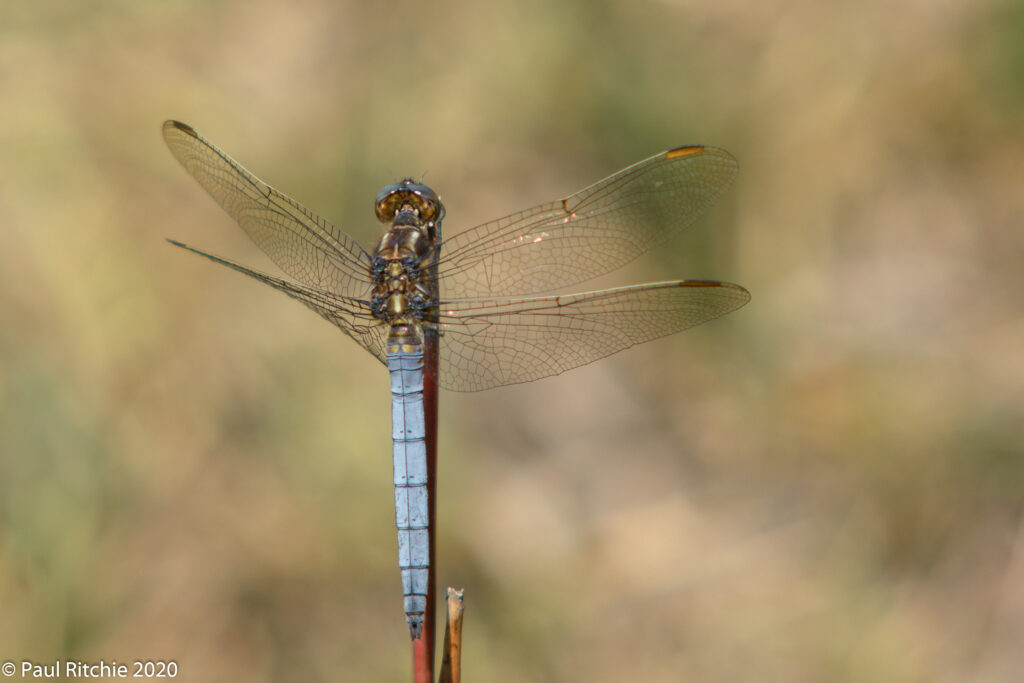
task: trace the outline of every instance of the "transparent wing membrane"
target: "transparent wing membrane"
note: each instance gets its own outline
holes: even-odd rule
[[[219,257],[173,240],[168,240],[173,244],[267,284],[297,300],[339,328],[380,361],[385,363],[385,344],[388,330],[372,314],[368,301],[351,298],[297,284],[247,267],[230,260]]]
[[[568,197],[477,226],[443,242],[439,264],[442,385],[451,390],[472,391],[534,380],[564,372],[640,343],[686,329],[739,308],[749,300],[749,292],[737,285],[707,281],[671,281],[559,296],[526,296],[577,284],[616,269],[675,235],[705,211],[731,185],[738,169],[735,159],[722,149],[696,146],[678,148],[649,157]],[[388,326],[374,317],[367,297],[372,287],[370,255],[344,232],[254,176],[187,125],[170,120],[163,125],[164,138],[175,157],[275,263],[298,283],[269,275],[176,242],[172,243],[265,283],[303,303],[346,333],[383,363]]]
[[[722,149],[696,146],[680,148],[649,157],[566,198],[547,203],[473,228],[444,241],[439,269],[442,297],[465,298],[535,294],[581,283],[617,269],[665,241],[696,220],[732,183],[739,167],[735,159]]]
[[[749,302],[750,294],[743,288],[733,284],[705,281],[671,281],[568,295],[517,299],[467,299],[442,302],[440,312],[441,335],[442,387],[458,391],[476,391],[504,385],[527,382],[562,373],[638,344],[681,331],[733,311]]]
[[[299,203],[263,182],[187,125],[173,120],[163,124],[163,136],[173,155],[198,182],[227,212],[282,271],[310,287],[352,297],[365,295],[369,288],[370,257],[354,239]]]

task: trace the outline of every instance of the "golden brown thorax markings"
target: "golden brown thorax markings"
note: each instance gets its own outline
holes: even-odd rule
[[[428,266],[437,245],[438,226],[444,214],[443,206],[433,191],[407,178],[400,183],[386,187],[378,195],[376,209],[378,219],[391,225],[389,231],[383,235],[372,257],[371,276],[373,281],[372,304],[374,315],[382,322],[390,325],[388,351],[412,350],[421,340],[421,324],[428,315],[430,307],[437,304],[431,300]]]

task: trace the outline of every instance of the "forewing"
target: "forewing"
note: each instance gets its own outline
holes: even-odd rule
[[[172,244],[200,255],[267,284],[299,301],[336,326],[353,339],[380,361],[385,363],[385,346],[388,329],[372,316],[369,302],[308,287],[272,276],[249,268],[227,259],[221,258],[176,241],[169,240]]]
[[[546,292],[585,281],[619,268],[695,221],[733,182],[739,165],[727,151],[711,147],[694,146],[678,148],[649,157],[564,199],[542,205],[476,227],[444,241],[439,269],[442,296],[454,298],[500,297]]]
[[[172,154],[199,183],[238,223],[249,236],[285,273],[314,289],[351,297],[365,295],[370,288],[369,273],[370,258],[354,239],[299,203],[264,183],[186,124],[175,121],[168,121],[163,124],[163,136]]]
[[[458,391],[472,391],[535,380],[564,372],[607,356],[634,345],[677,332],[736,310],[750,300],[749,292],[736,284],[693,280],[655,283],[561,296],[484,300],[459,300],[443,302],[440,309],[441,335],[441,383],[446,388]]]

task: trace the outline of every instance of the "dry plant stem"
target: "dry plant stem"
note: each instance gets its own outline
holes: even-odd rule
[[[464,609],[464,590],[456,590],[450,587],[447,590],[447,618],[444,649],[439,677],[439,683],[460,683],[461,677],[461,652],[462,624]]]
[[[412,641],[413,661],[413,679],[415,683],[432,683],[435,645],[436,561],[436,540],[437,536],[436,517],[438,418],[439,359],[438,313],[436,307],[434,313],[428,316],[424,331],[424,408],[428,503],[429,545],[429,559],[428,582],[424,618],[420,636]],[[439,301],[439,291],[437,283],[437,266],[439,247],[434,253],[429,268],[430,293],[434,301]],[[438,244],[440,244],[440,224],[438,230]]]

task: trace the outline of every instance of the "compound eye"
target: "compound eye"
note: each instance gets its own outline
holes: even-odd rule
[[[438,203],[436,197],[430,198],[419,196],[416,196],[420,199],[419,214],[423,220],[428,222],[434,220],[438,213]]]
[[[440,203],[435,193],[429,187],[416,183],[409,178],[400,183],[388,186],[381,190],[376,200],[375,211],[379,220],[383,222],[389,222],[393,220],[397,212],[405,206],[411,206],[416,212],[420,219],[426,222],[434,220],[439,212]]]

